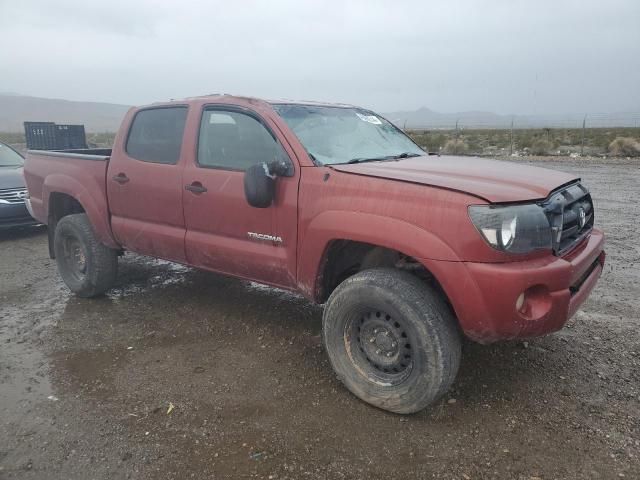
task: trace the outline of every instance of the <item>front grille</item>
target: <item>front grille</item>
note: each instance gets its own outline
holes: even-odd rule
[[[562,255],[570,250],[589,234],[593,227],[594,221],[594,214],[593,203],[589,191],[581,183],[576,183],[553,193],[542,205],[551,225],[552,233],[553,250],[556,255]]]
[[[27,195],[27,190],[22,187],[20,188],[0,189],[0,204],[23,204]]]

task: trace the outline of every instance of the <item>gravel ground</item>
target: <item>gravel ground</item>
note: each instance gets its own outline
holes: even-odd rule
[[[635,161],[556,159],[525,161],[579,174],[594,192],[598,225],[606,230],[608,259],[604,275],[588,301],[563,331],[545,338],[487,346],[465,343],[460,375],[449,395],[430,409],[406,418],[378,410],[352,397],[333,376],[320,343],[321,309],[292,294],[130,254],[123,259],[118,284],[104,299],[84,300],[70,296],[47,256],[45,231],[41,228],[0,233],[0,479],[207,479],[211,478],[344,479],[446,478],[467,479],[640,478],[640,281],[639,163]]]

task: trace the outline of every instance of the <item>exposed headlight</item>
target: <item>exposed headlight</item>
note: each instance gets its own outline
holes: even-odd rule
[[[496,249],[511,253],[527,253],[537,249],[552,248],[551,229],[548,219],[540,206],[533,204],[529,205],[505,206],[498,206],[486,205],[469,207],[469,214],[472,221],[475,226],[489,245]]]

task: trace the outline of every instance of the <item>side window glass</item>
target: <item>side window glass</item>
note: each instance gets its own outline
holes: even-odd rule
[[[197,161],[200,166],[243,171],[256,164],[277,161],[290,162],[281,146],[261,122],[249,115],[240,112],[212,109],[204,112],[201,122],[198,146],[198,156]]]
[[[127,154],[136,159],[148,162],[167,164],[176,164],[179,159],[187,113],[187,107],[172,107],[168,108],[157,108],[140,111],[136,114],[129,132],[126,147]]]

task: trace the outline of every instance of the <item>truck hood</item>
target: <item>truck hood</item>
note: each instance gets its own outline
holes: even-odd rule
[[[421,184],[459,191],[473,195],[492,203],[515,202],[544,199],[555,189],[578,179],[573,175],[557,171],[510,162],[473,157],[459,156],[422,156],[394,161],[372,162],[368,163],[331,165],[331,168],[341,172]]]
[[[14,167],[0,167],[0,189],[15,188],[19,188],[25,186],[23,175],[23,167],[19,166]]]

